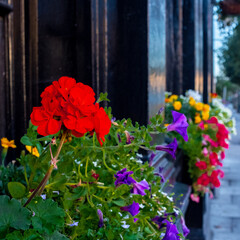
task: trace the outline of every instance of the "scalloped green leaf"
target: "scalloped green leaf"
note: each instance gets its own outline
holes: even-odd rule
[[[4,236],[5,235],[8,228],[20,229],[24,230],[28,229],[31,223],[30,218],[31,213],[28,209],[21,206],[20,202],[19,202],[15,199],[10,199],[8,196],[4,195],[0,197],[0,236]]]
[[[45,233],[50,234],[64,226],[64,217],[65,215],[64,210],[58,207],[58,204],[51,199],[44,200],[38,197],[37,201],[33,201],[27,206],[36,214],[32,218],[32,223],[33,227],[39,231],[41,233]]]
[[[24,196],[26,192],[26,188],[22,183],[18,182],[9,182],[8,185],[8,189],[10,193],[13,198],[19,199],[23,197],[24,197]]]

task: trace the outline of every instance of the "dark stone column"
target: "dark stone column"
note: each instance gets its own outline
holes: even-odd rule
[[[184,92],[189,89],[195,89],[195,30],[194,21],[195,5],[195,1],[191,0],[184,0],[183,3],[183,92]]]
[[[175,94],[183,94],[183,73],[182,75],[183,67],[183,44],[182,40],[183,36],[183,7],[182,9],[183,0],[170,0],[166,2],[166,59],[166,85],[167,91],[173,92]]]

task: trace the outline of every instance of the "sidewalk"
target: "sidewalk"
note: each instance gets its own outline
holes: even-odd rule
[[[230,146],[228,150],[226,150],[226,158],[223,162],[223,171],[225,172],[225,176],[221,183],[221,187],[218,189],[216,189],[215,199],[210,201],[210,218],[211,238],[207,240],[240,240],[240,123],[240,114],[235,114],[236,121],[238,134],[237,136],[233,136],[230,142]]]

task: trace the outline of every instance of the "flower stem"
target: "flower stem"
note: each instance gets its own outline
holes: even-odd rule
[[[88,170],[88,165],[89,157],[87,157],[86,161],[85,172],[85,176],[88,177],[88,172],[87,174]]]
[[[104,149],[102,149],[103,155],[103,162],[105,167],[111,172],[116,172],[108,166],[106,162],[106,153]]]
[[[24,205],[24,207],[28,205],[31,201],[37,194],[40,195],[43,191],[47,182],[49,179],[53,170],[54,166],[55,165],[51,164],[47,172],[42,180],[38,186],[34,191],[30,197]],[[55,157],[55,159],[57,159],[59,155],[62,148],[64,142],[67,135],[67,131],[64,131],[57,150]]]
[[[29,183],[27,175],[26,166],[25,164],[24,166],[24,174],[25,180],[27,184],[27,188],[29,189]]]

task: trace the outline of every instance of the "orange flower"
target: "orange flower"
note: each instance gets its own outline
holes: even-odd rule
[[[199,102],[195,104],[195,109],[198,111],[202,111],[203,107],[203,103]]]
[[[28,146],[26,146],[26,149],[33,155],[37,157],[41,156],[40,155],[36,147]]]
[[[170,101],[170,99],[169,98],[165,98],[165,103],[169,103]]]
[[[202,119],[206,121],[209,119],[209,112],[204,112],[203,110],[202,115]]]
[[[197,124],[201,122],[201,117],[197,115],[195,117],[195,123]]]
[[[170,96],[169,101],[170,99],[170,102],[176,101],[178,99],[178,95],[174,95]]]
[[[175,101],[173,104],[174,109],[178,111],[182,108],[182,105],[180,101]]]
[[[194,106],[196,102],[194,98],[192,97],[190,97],[189,100],[189,105]]]
[[[218,94],[216,93],[210,93],[211,98],[217,98],[218,96]]]
[[[204,104],[203,107],[203,111],[205,112],[209,112],[210,110],[210,106],[208,104]]]
[[[1,146],[4,148],[8,149],[9,147],[16,148],[16,146],[14,142],[14,140],[9,141],[7,138],[2,138],[1,141]]]

